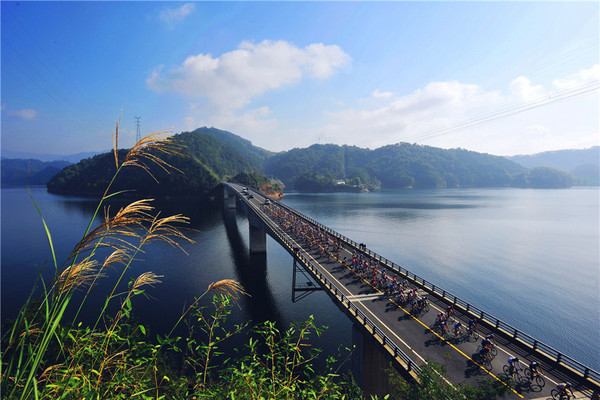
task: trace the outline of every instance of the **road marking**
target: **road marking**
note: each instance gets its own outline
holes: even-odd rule
[[[459,353],[479,367],[484,371],[507,387],[521,398],[525,398],[512,388],[512,387],[501,380],[495,375],[482,366],[478,363],[451,343],[439,335],[428,326],[405,309],[394,301],[393,299],[388,298],[388,300],[394,304],[403,311],[440,339],[445,342]],[[354,273],[358,276],[375,290],[382,294],[383,294],[380,290],[374,287],[370,282],[366,280],[361,276],[355,273],[353,270],[346,266],[347,269]],[[424,361],[422,357],[412,350],[416,354]],[[376,317],[384,326],[388,327]],[[395,333],[394,336],[399,337]]]
[[[374,298],[372,294],[366,295],[351,295],[351,291],[329,272],[325,266],[318,261],[301,245],[289,234],[285,232],[283,233],[311,260],[321,267],[319,269],[321,273],[325,273],[334,281],[345,291],[350,294],[353,298],[352,300],[346,296],[350,302],[354,303],[354,299],[359,304],[364,311],[366,311],[383,326],[397,339],[405,346],[413,352],[422,362],[427,362],[391,329],[375,315],[373,311],[360,303],[368,298],[372,299],[380,297],[383,293],[369,282],[350,268],[346,266],[336,257],[331,253],[334,259],[343,265],[379,293]],[[445,342],[460,354],[472,362],[484,371],[507,387],[521,398],[525,398],[507,384],[501,380],[494,374],[489,371],[451,343],[439,335],[428,326],[394,301],[393,299],[387,298],[391,302],[437,337]],[[261,212],[265,217],[273,222],[275,226],[279,226],[272,220],[263,212]],[[342,249],[350,254],[350,251],[342,246]],[[448,384],[452,385],[444,376],[443,378]],[[441,310],[432,304],[435,309]],[[502,349],[504,353],[510,354]]]
[[[380,294],[365,294],[363,295],[355,295],[347,296],[348,300],[355,301],[359,301],[357,302],[364,301],[378,299],[382,297]]]

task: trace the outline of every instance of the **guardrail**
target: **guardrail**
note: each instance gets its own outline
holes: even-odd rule
[[[279,206],[284,208],[307,222],[317,226],[331,235],[336,237],[360,252],[380,261],[387,268],[403,276],[419,286],[438,296],[445,301],[461,308],[464,312],[469,313],[478,318],[480,322],[486,323],[516,341],[517,340],[548,359],[565,366],[577,373],[583,378],[592,381],[595,385],[600,387],[600,373],[546,344],[475,306],[417,275],[374,252],[366,248],[366,245],[354,241],[315,220],[280,202],[275,202]]]
[[[351,312],[362,325],[370,329],[374,336],[378,336],[384,349],[387,346],[391,355],[395,358],[402,360],[403,367],[406,371],[414,373],[421,379],[423,370],[401,349],[372,321],[351,301],[346,297],[336,285],[332,282],[303,254],[295,249],[301,250],[286,232],[269,218],[265,218],[262,213],[255,213],[271,231],[276,236],[276,240],[280,242],[293,255],[315,276],[330,293],[337,297],[341,304]],[[251,207],[253,207],[246,198],[239,196],[243,201]]]

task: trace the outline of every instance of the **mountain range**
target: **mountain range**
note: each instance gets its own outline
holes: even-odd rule
[[[185,157],[167,157],[167,161],[185,173],[166,173],[158,168],[151,171],[161,183],[156,183],[150,176],[139,169],[124,170],[117,189],[135,189],[141,194],[163,195],[206,194],[221,180],[228,179],[241,172],[254,172],[281,180],[289,189],[329,191],[345,188],[367,189],[407,187],[488,187],[507,186],[530,187],[566,187],[576,184],[598,184],[598,147],[584,150],[568,150],[528,156],[502,157],[460,149],[446,150],[429,146],[401,143],[372,150],[354,146],[324,145],[316,144],[306,148],[276,153],[254,146],[251,142],[232,133],[214,128],[203,127],[196,130],[175,135],[174,139],[184,146]],[[66,167],[47,183],[49,190],[56,193],[99,194],[115,170],[114,159],[111,153],[102,153]]]

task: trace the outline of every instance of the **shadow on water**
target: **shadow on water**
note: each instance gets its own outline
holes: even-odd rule
[[[249,250],[243,240],[238,228],[236,221],[236,211],[231,209],[223,208],[222,216],[234,261],[236,274],[244,289],[251,296],[243,296],[243,302],[245,307],[253,322],[275,321],[278,328],[282,328],[284,319],[278,309],[277,304],[268,283],[266,253],[258,254],[250,254]]]

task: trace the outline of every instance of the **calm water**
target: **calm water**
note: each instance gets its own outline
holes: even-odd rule
[[[575,188],[564,190],[495,189],[398,190],[355,194],[289,194],[283,202],[358,242],[364,242],[372,250],[596,369],[600,369],[600,360],[595,343],[600,334],[600,282],[599,193],[598,188]],[[303,320],[313,313],[318,324],[331,327],[316,344],[329,352],[335,352],[338,345],[350,346],[351,340],[350,323],[324,293],[314,293],[297,303],[291,302],[292,258],[269,237],[267,256],[248,256],[248,223],[243,215],[224,213],[218,204],[206,204],[189,201],[159,203],[164,215],[181,212],[191,217],[194,230],[187,234],[197,243],[184,245],[187,255],[164,244],[155,244],[132,269],[131,276],[150,270],[164,276],[163,283],[149,290],[152,299],[138,299],[135,305],[140,319],[157,332],[168,330],[184,307],[205,290],[210,282],[226,278],[239,279],[252,297],[245,297],[231,318],[236,322],[249,318],[255,321],[276,320],[282,327],[294,320]],[[50,253],[39,219],[25,189],[2,189],[2,319],[11,317],[27,295],[40,266],[47,263],[46,274],[52,274]],[[49,225],[59,260],[63,260],[82,234],[96,204],[91,200],[48,195],[42,187],[32,191]],[[89,304],[90,315],[104,298],[99,296]],[[99,294],[109,287],[99,286]]]

